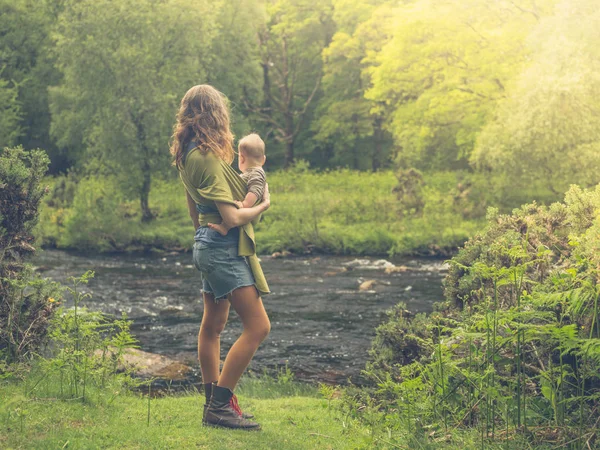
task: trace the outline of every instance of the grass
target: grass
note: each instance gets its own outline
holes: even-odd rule
[[[366,418],[355,417],[357,412],[347,414],[337,398],[338,390],[329,386],[321,393],[312,385],[281,379],[245,377],[236,392],[243,410],[254,413],[263,430],[253,432],[221,429],[201,426],[201,421],[204,397],[196,391],[154,398],[126,391],[119,392],[112,400],[106,401],[110,394],[102,391],[88,397],[102,400],[82,402],[78,399],[61,399],[45,395],[45,388],[32,391],[23,383],[0,383],[0,449],[189,449],[283,449],[287,450],[326,449],[468,449],[477,448],[477,433],[466,430],[457,430],[435,439],[411,436],[411,430],[386,427],[384,414],[369,412]],[[488,448],[505,448],[493,445]]]
[[[369,173],[346,170],[314,172],[301,168],[269,173],[269,184],[272,195],[272,206],[257,228],[258,251],[263,254],[286,250],[299,254],[307,251],[349,255],[428,254],[448,255],[453,252],[481,227],[485,211],[484,201],[459,198],[457,188],[460,176],[453,173],[428,174],[422,195],[424,206],[419,214],[404,208],[392,190],[398,182],[392,172]],[[141,223],[138,201],[127,199],[114,180],[108,178],[74,180],[64,176],[48,180],[52,187],[41,213],[37,234],[44,246],[87,251],[134,251],[188,249],[192,243],[193,229],[187,212],[182,185],[177,179],[154,181],[149,203],[157,218],[149,223]]]
[[[87,448],[153,449],[178,448],[243,449],[251,448],[262,449],[342,449],[369,448],[371,439],[367,428],[355,421],[350,422],[324,399],[317,397],[316,388],[298,387],[305,395],[289,395],[291,383],[286,383],[286,387],[276,392],[277,382],[272,382],[259,389],[260,382],[254,381],[240,388],[239,402],[243,408],[254,413],[262,428],[261,432],[231,431],[201,426],[203,396],[195,394],[150,399],[150,419],[147,423],[148,398],[130,393],[119,396],[110,404],[93,404],[47,398],[24,397],[21,385],[6,385],[0,388],[0,448],[68,448],[72,449]],[[21,401],[11,404],[10,399],[18,399],[21,394]]]

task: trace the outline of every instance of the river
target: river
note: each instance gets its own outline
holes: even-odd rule
[[[259,372],[287,364],[299,379],[342,383],[349,378],[356,379],[365,365],[375,329],[385,318],[385,312],[402,300],[412,312],[430,312],[434,303],[442,298],[441,282],[445,269],[442,259],[404,258],[390,260],[397,266],[403,265],[409,270],[387,274],[383,267],[375,268],[377,257],[359,257],[319,256],[276,258],[264,256],[261,261],[273,293],[263,299],[271,320],[272,331],[255,356],[250,369]],[[77,276],[90,269],[95,271],[95,276],[83,290],[92,294],[87,306],[115,316],[125,312],[133,322],[132,332],[139,339],[142,350],[163,354],[196,366],[197,335],[203,307],[199,291],[201,286],[199,274],[191,264],[191,254],[146,255],[89,255],[47,249],[36,256],[35,265],[45,277],[64,282],[71,276]],[[232,310],[229,322],[222,336],[222,357],[241,332],[240,321]],[[365,290],[358,290],[362,282],[375,279],[373,286]]]

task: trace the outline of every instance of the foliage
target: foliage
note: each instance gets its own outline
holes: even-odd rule
[[[53,22],[60,7],[58,1],[16,0],[0,0],[0,103],[1,107],[0,122],[0,148],[15,145],[21,145],[28,149],[40,147],[46,149],[53,163],[64,163],[63,155],[59,154],[49,136],[50,118],[47,88],[58,81],[59,75],[52,53],[52,41],[50,37]]]
[[[63,83],[51,89],[52,133],[60,146],[87,148],[86,159],[99,161],[101,166],[118,175],[121,183],[138,196],[141,203],[142,219],[147,221],[153,217],[148,201],[153,175],[166,170],[170,163],[166,146],[178,102],[188,88],[204,78],[209,60],[202,60],[202,49],[210,44],[215,34],[215,9],[207,2],[202,3],[176,0],[158,3],[150,0],[122,3],[88,0],[68,3],[58,22],[56,49],[57,64],[63,74]]]
[[[204,81],[215,85],[231,97],[235,130],[240,135],[257,128],[267,141],[270,169],[290,165],[296,156],[307,159],[317,168],[349,167],[361,170],[378,170],[395,164],[399,169],[440,170],[492,170],[504,176],[495,189],[515,193],[534,184],[544,192],[549,188],[557,197],[573,181],[593,186],[598,124],[593,100],[597,95],[597,55],[594,0],[557,1],[505,0],[490,3],[483,0],[456,1],[422,0],[400,3],[387,0],[311,2],[301,0],[190,2],[186,0],[120,2],[1,0],[0,91],[3,108],[0,142],[48,148],[55,169],[94,164],[87,171],[118,174],[129,198],[139,196],[145,220],[153,216],[145,198],[156,175],[168,166],[166,147],[176,104],[186,88]]]
[[[415,169],[408,169],[406,170],[401,170],[396,173],[398,184],[394,187],[393,191],[396,195],[398,200],[410,213],[420,215],[422,212],[424,206],[423,193],[423,186],[424,182],[422,173]]]
[[[90,391],[95,394],[96,399],[107,398],[111,401],[120,391],[121,387],[135,384],[127,372],[122,372],[120,367],[125,349],[135,347],[137,342],[129,332],[131,323],[124,313],[121,319],[113,319],[98,311],[90,311],[84,303],[92,296],[82,291],[81,287],[87,284],[94,274],[90,271],[77,278],[71,277],[72,286],[66,288],[72,300],[72,307],[67,309],[63,306],[59,307],[52,321],[49,336],[51,340],[50,355],[37,361],[36,371],[42,372],[40,379],[36,384],[46,389],[46,394],[55,389],[54,395],[59,398],[70,398],[79,399],[83,402],[90,401]]]
[[[11,146],[15,144],[18,138],[22,133],[19,123],[21,114],[21,109],[18,100],[18,94],[16,88],[9,86],[8,82],[0,78],[0,148]]]
[[[504,95],[505,85],[517,73],[525,58],[523,41],[536,22],[536,16],[547,12],[536,7],[533,1],[500,1],[491,3],[478,0],[448,2],[425,0],[398,5],[387,21],[391,37],[382,47],[381,51],[372,55],[371,86],[365,94],[366,98],[378,102],[376,109],[386,118],[386,124],[399,148],[398,163],[402,168],[443,169],[466,167],[475,138],[498,100]]]
[[[52,313],[54,297],[60,296],[60,291],[56,283],[48,282],[35,277],[26,262],[27,257],[35,252],[33,230],[38,218],[38,208],[45,191],[41,183],[49,162],[46,154],[42,151],[25,152],[22,148],[5,148],[0,155],[0,357],[10,363],[20,360],[37,351],[44,340],[47,331],[48,321]]]
[[[115,248],[116,243],[131,239],[132,228],[123,227],[123,223],[128,217],[128,210],[132,209],[129,202],[124,202],[123,198],[117,187],[114,179],[107,179],[103,182],[89,178],[80,181],[75,195],[73,199],[72,208],[62,219],[64,222],[66,246],[86,250],[95,250],[105,251]]]
[[[214,37],[211,41],[209,49],[203,49],[203,58],[210,62],[204,64],[206,73],[206,83],[214,86],[222,92],[226,94],[230,102],[232,117],[232,127],[235,134],[239,136],[243,136],[253,131],[248,115],[247,104],[254,104],[260,101],[263,77],[262,70],[258,62],[260,58],[260,48],[257,34],[262,29],[266,14],[262,3],[258,0],[229,0],[222,4],[218,11],[217,24]]]
[[[451,173],[424,174],[426,184],[422,191],[423,210],[418,218],[410,210],[414,207],[398,201],[393,189],[397,181],[391,172],[367,173],[344,169],[319,173],[308,170],[307,164],[298,163],[293,169],[268,173],[270,189],[273,194],[273,204],[257,228],[258,249],[261,254],[284,250],[300,253],[313,251],[341,254],[448,254],[462,244],[481,225],[475,213],[483,199],[471,193],[461,198],[459,193],[466,177]],[[72,174],[54,178],[51,182],[51,192],[42,211],[42,219],[37,232],[44,245],[93,251],[179,250],[191,248],[193,228],[186,208],[182,185],[176,180],[157,181],[151,205],[157,219],[150,223],[139,223],[141,212],[137,204],[126,199],[114,178],[106,177],[102,179],[82,178]]]
[[[262,123],[266,138],[271,138],[284,145],[283,166],[288,167],[295,162],[295,146],[321,83],[321,53],[328,44],[333,33],[331,19],[332,8],[330,1],[312,2],[305,0],[272,0],[266,2],[266,21],[258,35],[261,55],[260,64],[263,74],[263,98],[260,105],[246,103],[256,124]]]
[[[542,19],[529,40],[533,51],[531,64],[520,76],[497,111],[495,118],[486,125],[478,141],[473,158],[474,163],[478,168],[502,172],[513,189],[535,182],[543,182],[554,194],[565,191],[571,183],[576,183],[584,187],[595,186],[600,180],[596,168],[600,162],[600,117],[597,99],[600,94],[600,53],[596,44],[600,37],[597,25],[600,15],[595,1],[579,0],[560,3],[555,15]]]
[[[557,200],[572,182],[587,187],[597,184],[598,111],[594,100],[598,95],[597,9],[594,0],[551,0],[540,3],[532,0],[466,1],[421,0],[406,2],[383,0],[310,2],[299,0],[192,2],[188,0],[117,2],[112,1],[2,0],[0,26],[0,143],[46,148],[51,156],[53,171],[76,167],[80,177],[107,177],[118,182],[124,201],[139,200],[144,222],[159,214],[150,207],[150,193],[169,167],[167,145],[177,103],[187,88],[198,83],[212,83],[231,98],[234,131],[240,135],[257,130],[266,140],[269,172],[303,158],[318,170],[344,167],[368,171],[417,169],[429,174],[452,170],[459,179],[469,170],[473,182],[463,184],[465,197],[485,197],[485,201],[466,201],[464,217],[481,218],[487,203],[503,209],[534,200],[544,203]]]
[[[491,209],[487,229],[469,241],[450,263],[450,270],[444,284],[446,300],[437,304],[432,316],[413,316],[401,306],[392,311],[388,322],[379,327],[365,374],[371,385],[364,391],[348,391],[347,404],[355,409],[357,401],[366,408],[366,421],[372,414],[397,431],[396,440],[409,439],[427,443],[452,440],[457,430],[478,430],[481,447],[510,443],[520,448],[543,445],[585,447],[597,443],[598,410],[600,397],[600,327],[598,254],[600,230],[600,189],[599,185],[594,191],[572,187],[563,202],[544,207],[534,204],[526,205],[505,216]]]
[[[383,129],[383,114],[373,112],[378,103],[365,98],[365,92],[370,84],[369,70],[374,62],[367,55],[380,51],[383,44],[387,39],[386,14],[390,13],[388,3],[378,0],[359,3],[339,0],[333,2],[334,8],[333,18],[337,30],[328,46],[323,52],[323,96],[320,100],[312,126],[316,133],[314,140],[332,150],[328,164],[350,167],[356,169],[369,169],[376,170],[389,165],[390,153],[392,149],[390,138]]]

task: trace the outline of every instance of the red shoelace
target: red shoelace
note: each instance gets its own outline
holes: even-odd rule
[[[240,417],[242,416],[242,412],[239,406],[236,395],[235,394],[231,397],[230,401],[230,405],[236,412]]]

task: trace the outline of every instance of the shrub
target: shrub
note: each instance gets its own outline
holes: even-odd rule
[[[64,246],[81,250],[112,251],[121,249],[123,244],[127,244],[131,239],[133,231],[129,218],[135,217],[137,212],[129,202],[125,202],[119,190],[115,181],[109,178],[100,179],[94,178],[85,178],[80,181],[73,199],[72,207],[66,215],[64,221],[65,234],[61,241]]]
[[[583,449],[596,441],[600,387],[600,185],[594,190],[583,190],[575,186],[566,194],[564,202],[545,207],[533,203],[514,210],[513,214],[501,215],[495,210],[489,210],[487,228],[469,241],[450,262],[450,271],[445,280],[445,300],[435,305],[435,312],[426,318],[422,316],[413,317],[401,307],[391,311],[388,322],[379,326],[365,373],[369,385],[361,392],[352,392],[347,401],[355,407],[358,401],[371,414],[376,412],[389,427],[423,432],[418,435],[429,441],[439,439],[451,430],[478,430],[481,447],[509,439],[515,442],[529,441],[531,445],[550,442],[557,447],[570,442]]]
[[[49,354],[38,361],[37,369],[46,385],[40,386],[47,394],[54,390],[53,395],[60,398],[78,398],[84,401],[90,400],[90,392],[96,393],[96,398],[114,397],[114,388],[134,384],[128,372],[121,370],[124,349],[135,347],[137,342],[130,333],[131,323],[124,314],[121,318],[113,319],[101,312],[89,310],[84,302],[92,296],[82,291],[81,287],[86,284],[95,274],[89,271],[79,277],[70,277],[71,285],[65,288],[71,298],[73,307],[67,308],[62,305],[58,308],[51,322]],[[110,390],[105,390],[106,386],[112,386]]]
[[[38,208],[45,191],[41,183],[50,161],[42,150],[27,152],[20,148],[5,148],[0,155],[0,355],[9,362],[14,362],[27,356],[38,349],[46,336],[48,324],[54,305],[54,301],[60,296],[60,290],[57,284],[45,281],[33,275],[25,260],[35,252],[33,230],[38,218]]]

